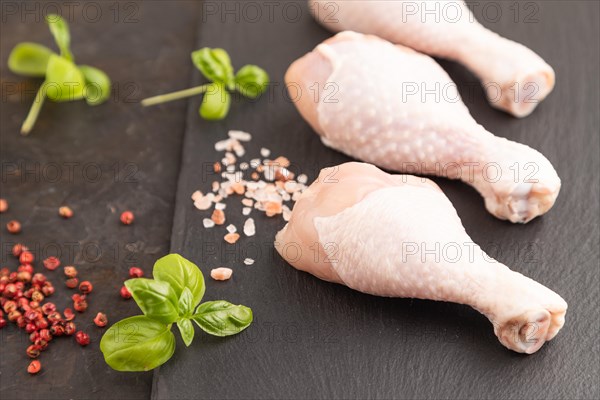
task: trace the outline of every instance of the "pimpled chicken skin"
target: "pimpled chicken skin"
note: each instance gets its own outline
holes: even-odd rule
[[[549,160],[537,151],[525,145],[495,136],[474,120],[457,92],[453,92],[456,86],[445,71],[429,56],[376,37],[352,32],[343,32],[325,41],[290,66],[285,77],[287,86],[304,94],[294,103],[303,116],[320,136],[324,144],[353,157],[392,170],[414,174],[431,174],[461,180],[473,186],[483,196],[487,210],[496,217],[514,222],[525,223],[547,212],[554,204],[561,186],[561,181]],[[326,88],[318,93],[318,98],[314,96],[314,87]]]
[[[334,32],[349,30],[376,35],[395,43],[404,45],[423,53],[456,61],[466,66],[479,78],[485,90],[490,104],[517,117],[528,116],[552,90],[555,82],[555,71],[539,56],[527,47],[498,35],[479,24],[470,9],[461,0],[412,1],[392,0],[355,0],[351,1],[309,0],[310,9],[317,21]]]
[[[295,205],[289,223],[276,235],[275,246],[280,255],[295,268],[312,274],[321,279],[341,284],[362,292],[380,296],[416,298],[467,304],[484,314],[492,323],[499,341],[509,349],[522,353],[534,353],[547,341],[553,339],[564,324],[567,304],[558,294],[489,257],[468,236],[453,206],[436,184],[429,180],[408,175],[390,175],[369,164],[352,162],[322,170],[318,178],[302,195]]]

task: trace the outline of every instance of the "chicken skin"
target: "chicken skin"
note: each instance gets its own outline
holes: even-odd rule
[[[514,222],[524,223],[548,211],[553,205],[559,193],[561,181],[551,163],[539,152],[525,145],[495,136],[475,121],[462,101],[454,83],[443,69],[428,56],[375,37],[351,32],[343,32],[317,46],[315,50],[294,62],[286,72],[286,84],[298,110],[320,136],[324,144],[357,159],[375,164],[386,169],[414,174],[430,174],[461,180],[471,185],[483,196],[487,210],[496,217]],[[314,87],[321,88],[316,97]]]
[[[564,324],[567,304],[558,294],[489,257],[468,236],[453,206],[436,184],[429,180],[408,175],[390,175],[369,164],[352,162],[322,170],[318,178],[302,195],[295,205],[289,223],[276,235],[275,246],[280,255],[294,267],[324,280],[345,285],[356,290],[378,296],[416,298],[467,304],[482,313],[492,322],[495,334],[503,345],[514,351],[529,354],[536,352],[545,342],[553,339]]]

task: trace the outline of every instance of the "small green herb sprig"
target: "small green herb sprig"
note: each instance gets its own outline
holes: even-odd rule
[[[230,91],[237,91],[247,98],[255,99],[266,90],[269,83],[269,77],[265,70],[255,65],[246,65],[239,69],[235,75],[228,53],[223,49],[206,47],[191,53],[192,62],[211,83],[171,93],[148,98],[141,101],[143,106],[150,106],[205,93],[199,112],[200,116],[207,120],[220,120],[225,118],[229,111],[231,100]]]
[[[46,47],[37,43],[25,42],[17,44],[10,54],[8,60],[8,67],[13,73],[31,77],[45,77],[44,82],[39,89],[28,115],[21,128],[21,134],[26,135],[32,130],[46,97],[53,101],[59,102],[77,100],[84,98],[89,105],[101,104],[109,98],[111,82],[109,78],[102,70],[86,65],[75,65],[73,55],[70,49],[70,34],[68,24],[58,15],[50,14],[46,16],[46,21],[60,51],[60,55]]]
[[[191,345],[195,333],[192,321],[207,333],[217,336],[227,336],[237,334],[249,326],[253,319],[252,309],[241,305],[235,305],[223,300],[200,303],[205,291],[204,279],[201,271],[196,265],[177,254],[171,254],[159,259],[155,264],[153,270],[154,279],[139,278],[127,280],[125,284],[144,314],[124,319],[111,326],[103,336],[100,343],[100,348],[108,365],[117,371],[146,371],[156,368],[170,359],[175,350],[175,337],[171,330],[172,324],[176,324],[186,346]]]

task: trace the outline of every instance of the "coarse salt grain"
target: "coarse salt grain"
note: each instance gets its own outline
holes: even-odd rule
[[[235,225],[231,224],[226,227],[226,228],[229,233],[233,233],[237,232],[237,229]]]
[[[221,268],[212,269],[211,272],[211,277],[215,280],[223,281],[231,278],[233,271],[232,269],[223,267],[219,267]]]
[[[206,228],[211,228],[215,226],[215,222],[212,220],[208,218],[204,218],[203,221],[203,226]]]
[[[306,184],[308,180],[307,175],[303,174],[302,174],[297,177],[297,181],[302,184]]]
[[[237,233],[229,233],[224,236],[224,240],[229,243],[231,244],[235,244],[238,240],[240,237],[241,236]]]
[[[252,139],[252,135],[250,133],[242,131],[236,130],[231,130],[228,132],[228,136],[233,139],[235,139],[241,141],[249,141]]]
[[[248,169],[249,168],[249,164],[246,162],[241,162],[239,166],[240,170],[244,171]]]
[[[238,157],[241,157],[245,155],[245,151],[244,147],[240,144],[239,143],[233,146],[233,150]]]
[[[211,217],[212,221],[214,221],[215,224],[219,225],[223,225],[225,221],[225,215],[223,211],[221,210],[215,209]]]
[[[297,186],[297,183],[292,181],[286,181],[284,185],[284,189],[289,193],[293,193],[295,190]]]
[[[197,190],[192,194],[191,199],[194,201],[200,200],[203,196],[203,194],[202,192]]]
[[[232,187],[233,191],[237,194],[244,194],[245,190],[245,187],[243,183],[238,182],[232,185]]]
[[[289,159],[285,158],[287,157],[279,156],[273,162],[275,165],[286,168],[289,167],[290,163]]]
[[[269,157],[271,153],[269,149],[265,148],[261,148],[260,153],[262,157]]]
[[[248,265],[253,265],[254,263],[254,259],[249,258],[245,258],[243,262],[245,263],[243,264],[250,266]]]
[[[212,205],[213,200],[214,198],[214,193],[210,193],[206,195],[196,199],[194,202],[194,205],[197,209],[201,210],[205,210],[209,209]]]
[[[216,151],[223,151],[227,149],[230,145],[230,139],[224,139],[226,140],[222,140],[215,143],[215,147],[214,145]]]
[[[244,207],[242,210],[242,214],[245,216],[249,215],[250,214],[252,209],[249,207]]]
[[[267,216],[270,217],[277,215],[282,213],[282,207],[281,203],[274,202],[270,201],[272,202],[267,202],[265,205],[265,211]]]
[[[226,204],[224,203],[217,202],[215,205],[215,209],[218,210],[224,210],[226,208]]]
[[[255,224],[253,218],[248,218],[245,222],[244,224],[243,231],[246,236],[254,236],[255,234]]]

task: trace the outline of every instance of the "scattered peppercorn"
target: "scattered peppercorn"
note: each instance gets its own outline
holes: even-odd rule
[[[45,315],[49,315],[56,311],[56,306],[54,303],[48,302],[42,306],[42,311]]]
[[[66,323],[64,329],[64,334],[68,336],[69,336],[73,335],[76,331],[76,326],[74,322],[70,321]]]
[[[32,294],[32,298],[31,296],[32,301],[38,302],[38,303],[43,301],[44,300],[44,296],[41,291],[35,290]]]
[[[52,325],[49,330],[52,336],[58,337],[64,335],[65,331],[65,329],[62,325],[58,324],[54,325]]]
[[[21,225],[18,221],[14,220],[10,220],[6,225],[6,227],[9,233],[13,234],[17,234],[21,232]]]
[[[84,281],[80,283],[79,288],[80,292],[85,295],[86,294],[91,293],[93,289],[93,285],[88,281]]]
[[[77,269],[73,266],[65,266],[64,269],[64,273],[68,278],[72,278],[76,277],[78,273]]]
[[[78,293],[76,293],[72,295],[71,298],[73,301],[74,302],[81,301],[79,300],[83,300],[87,297],[84,295],[82,295]]]
[[[17,303],[13,301],[6,301],[4,305],[3,306],[3,310],[8,314],[9,314],[17,309]],[[5,290],[6,292],[6,289]]]
[[[0,198],[0,213],[3,213],[7,211],[8,209],[8,203],[6,199],[2,198]]]
[[[29,322],[31,323],[27,323],[25,327],[25,331],[30,334],[31,333],[36,331],[37,330],[37,326],[33,323]]]
[[[27,355],[31,358],[38,358],[41,353],[41,347],[38,345],[33,344],[28,347],[26,351]]]
[[[44,284],[46,282],[46,278],[44,274],[40,273],[37,273],[33,275],[32,280],[32,284],[36,286],[40,286]]]
[[[57,311],[54,311],[47,315],[47,319],[50,323],[54,324],[59,323],[63,320],[61,313]]]
[[[142,269],[138,267],[131,267],[129,270],[129,274],[130,278],[139,278],[143,277],[144,274]]]
[[[74,277],[75,278],[70,278],[65,281],[66,286],[71,289],[73,289],[77,287],[79,283],[79,282],[78,278]]]
[[[23,315],[17,310],[13,310],[15,311],[9,312],[7,317],[9,321],[14,322],[18,320]]]
[[[48,342],[45,341],[39,338],[35,340],[34,345],[35,345],[39,346],[41,351],[45,351],[46,350],[48,346]]]
[[[0,329],[4,328],[6,326],[7,322],[4,318],[0,317]]]
[[[66,219],[70,218],[73,216],[73,212],[71,208],[67,206],[61,206],[58,211],[60,216]]]
[[[86,300],[80,300],[74,302],[74,309],[79,312],[81,313],[85,311],[88,307],[88,304]]]
[[[125,211],[121,214],[120,219],[120,221],[125,225],[129,225],[133,223],[134,219],[134,216],[132,212],[130,211]]]
[[[31,281],[31,273],[27,271],[19,271],[17,277],[18,281],[27,283]]]
[[[90,343],[90,339],[89,335],[83,332],[84,331],[79,331],[75,334],[75,338],[78,344],[79,344],[82,346],[86,346]]]
[[[49,329],[40,329],[38,335],[39,333],[39,339],[43,340],[47,342],[51,341],[52,340],[52,336]]]
[[[106,326],[108,322],[106,314],[99,312],[93,320],[97,327],[104,327]]]
[[[20,254],[19,259],[20,263],[23,264],[31,264],[34,262],[35,258],[33,254],[29,251],[24,251]]]
[[[43,263],[45,268],[51,271],[55,270],[59,267],[61,263],[59,259],[57,257],[51,256],[47,258],[43,261]]]
[[[120,296],[125,299],[130,299],[132,296],[130,292],[129,291],[126,286],[122,286],[120,290]]]
[[[72,309],[70,308],[66,308],[63,312],[64,316],[66,321],[72,321],[75,317],[75,315]]]
[[[28,248],[24,245],[20,243],[18,243],[14,245],[12,249],[12,253],[14,257],[19,257],[22,252],[24,251],[28,251]]]
[[[29,365],[27,369],[27,372],[30,374],[37,374],[41,369],[41,362],[38,360],[33,360]]]
[[[42,330],[47,328],[49,325],[48,320],[44,318],[40,318],[42,319],[39,319],[35,322],[38,329]]]
[[[44,296],[49,296],[53,294],[55,290],[53,285],[49,282],[45,282],[43,285],[42,290],[42,294],[43,292]]]

